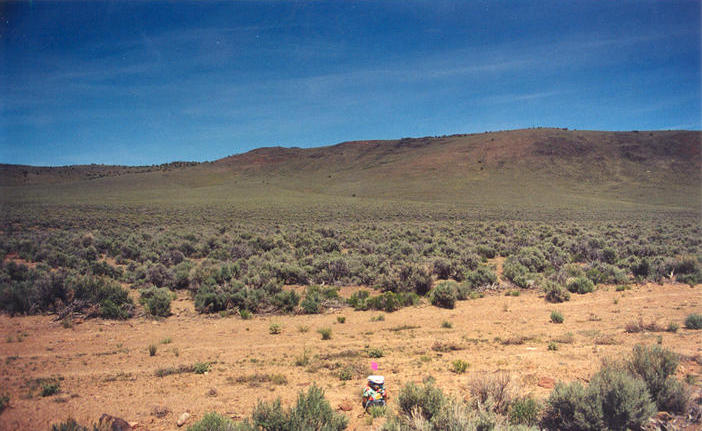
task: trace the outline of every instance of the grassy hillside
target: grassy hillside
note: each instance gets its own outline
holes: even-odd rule
[[[554,129],[527,129],[502,132],[380,141],[347,142],[332,146],[306,149],[294,148],[263,148],[208,163],[179,163],[149,167],[84,166],[53,168],[36,168],[4,165],[0,169],[0,190],[4,203],[44,203],[198,205],[277,206],[322,204],[375,205],[384,202],[426,203],[473,208],[598,208],[641,209],[661,207],[697,210],[701,204],[702,133],[686,131],[644,132],[603,132]]]

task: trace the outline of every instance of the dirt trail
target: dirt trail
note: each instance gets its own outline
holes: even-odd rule
[[[493,296],[458,303],[453,311],[422,305],[393,313],[357,312],[347,308],[330,314],[307,316],[268,316],[249,319],[198,316],[189,300],[179,299],[173,303],[174,315],[160,322],[139,318],[124,322],[89,320],[66,329],[50,316],[15,317],[0,316],[0,391],[10,394],[10,407],[0,415],[0,430],[48,429],[50,424],[71,416],[85,424],[96,420],[104,412],[138,423],[138,430],[172,430],[180,413],[187,411],[193,415],[190,424],[210,410],[240,418],[248,416],[258,399],[272,400],[280,396],[285,406],[295,401],[298,392],[314,382],[324,388],[333,408],[348,400],[354,408],[347,413],[352,429],[369,429],[359,404],[359,392],[372,360],[378,363],[394,395],[404,383],[431,375],[444,390],[465,398],[471,378],[482,373],[509,372],[523,392],[546,398],[549,392],[547,380],[587,380],[605,358],[618,358],[628,353],[636,343],[660,343],[692,359],[702,357],[702,332],[682,329],[684,317],[702,309],[700,289],[677,284],[661,286],[652,284],[617,293],[612,287],[586,295],[574,295],[569,303],[549,304],[535,292],[523,292],[519,297]],[[665,325],[675,321],[682,327],[677,333],[666,332],[625,334],[625,323],[641,319]],[[156,377],[156,369],[197,363],[212,362],[211,371],[203,375],[187,373]],[[30,391],[33,378],[61,377],[61,393],[43,398],[37,389]],[[244,378],[254,375],[283,375],[287,383],[252,386]],[[694,374],[700,381],[700,363],[687,359],[682,364],[679,375]],[[466,374],[456,375],[448,369],[454,359],[463,359],[471,363]],[[572,343],[559,343],[557,351],[548,351],[549,341],[571,334]],[[566,318],[563,324],[549,323],[550,310],[559,309]],[[337,367],[349,367],[355,376],[349,381],[339,380]],[[442,352],[431,349],[435,343],[453,344],[461,350]],[[166,406],[171,412],[161,419],[151,414],[155,406]],[[384,349],[383,358],[368,359],[367,347]],[[332,339],[324,342],[316,331],[323,327],[332,328]],[[294,366],[305,350],[309,351],[310,365]],[[271,322],[283,327],[281,335],[269,334]],[[157,345],[156,356],[149,356],[148,345]],[[442,329],[441,322],[450,321],[454,327]],[[338,323],[337,316],[345,316],[345,324]],[[385,320],[371,321],[382,313]],[[507,344],[519,340],[524,344]]]

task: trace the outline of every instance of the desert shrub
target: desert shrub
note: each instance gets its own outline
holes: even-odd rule
[[[3,393],[0,397],[0,414],[9,406],[10,400],[10,396],[5,393]]]
[[[412,292],[422,296],[429,292],[432,286],[432,282],[431,273],[420,267],[415,265],[405,265],[400,269],[398,277],[399,279],[399,291]]]
[[[51,431],[90,431],[86,426],[80,425],[74,418],[70,418],[66,420],[66,421],[51,425]]]
[[[396,294],[393,292],[389,291],[382,294],[372,297],[366,299],[366,303],[367,307],[371,309],[380,310],[388,312],[392,312],[402,308],[398,298],[400,294]]]
[[[644,257],[644,258],[634,260],[634,262],[630,265],[630,269],[635,278],[644,279],[650,275],[651,271],[651,265],[648,259]]]
[[[288,313],[293,312],[300,302],[300,296],[296,292],[291,290],[278,292],[272,299],[272,304],[279,310]]]
[[[450,370],[455,373],[458,374],[462,374],[465,372],[469,365],[467,361],[459,359],[458,359],[451,362]]]
[[[368,410],[369,415],[373,418],[377,418],[385,416],[386,412],[386,406],[384,406],[372,405]]]
[[[615,249],[611,247],[606,247],[602,249],[601,256],[602,261],[609,264],[614,264],[617,260],[617,253]]]
[[[431,304],[439,307],[452,309],[455,307],[455,303],[457,299],[457,294],[456,283],[444,282],[437,285],[430,293],[430,300]]]
[[[438,279],[442,280],[446,280],[452,277],[455,271],[453,266],[451,262],[447,259],[443,258],[439,258],[434,261],[433,266],[433,273],[436,274]]]
[[[679,356],[675,353],[667,349],[662,348],[657,345],[650,346],[636,345],[631,356],[626,364],[631,373],[638,376],[645,382],[648,392],[652,398],[658,405],[659,409],[663,409],[663,405],[666,404],[666,400],[673,400],[680,397],[680,394],[676,395],[673,393],[679,389],[672,378],[679,364]],[[672,401],[668,401],[674,404],[676,404]]]
[[[586,276],[585,272],[579,264],[570,263],[562,266],[558,271],[555,276],[555,280],[560,284],[565,284],[568,280],[573,278],[584,277]]]
[[[60,392],[60,381],[53,379],[48,379],[41,382],[41,396],[44,397],[50,396],[56,394]]]
[[[194,296],[194,305],[196,310],[201,313],[214,313],[225,310],[231,306],[233,302],[233,296],[235,292],[234,288],[231,286],[217,286],[213,284],[204,284],[198,288]]]
[[[685,320],[685,327],[688,329],[702,329],[702,314],[700,313],[693,313],[689,315],[688,315]]]
[[[438,414],[446,402],[446,398],[441,390],[433,385],[431,382],[421,385],[410,382],[401,389],[398,398],[398,403],[400,411],[410,417],[414,411],[418,410],[422,417],[430,421],[434,416]]]
[[[616,430],[638,429],[648,422],[648,418],[655,413],[655,405],[651,400],[643,381],[621,370],[609,367],[605,368],[592,377],[587,389],[578,382],[568,384],[558,383],[547,400],[541,424],[546,430],[599,430],[603,429]]]
[[[285,430],[288,423],[288,417],[281,405],[280,399],[277,399],[271,402],[265,402],[259,401],[254,409],[251,419],[255,429],[270,430],[278,430],[282,431]]]
[[[165,288],[149,287],[151,288],[140,290],[140,301],[145,308],[147,312],[153,316],[159,316],[166,317],[170,315],[171,311],[171,303],[172,297],[171,292]]]
[[[507,259],[503,266],[503,275],[508,279],[516,283],[515,279],[518,279],[527,275],[529,271],[527,267],[513,260]]]
[[[367,299],[368,299],[371,293],[367,290],[358,290],[351,295],[348,300],[349,305],[353,307],[356,310],[367,310],[369,307],[367,303]]]
[[[331,339],[332,335],[332,329],[328,327],[324,327],[326,328],[321,328],[317,331],[321,336],[322,340],[327,340]]]
[[[453,328],[453,326],[452,322],[448,321],[444,321],[441,323],[441,327],[445,329],[449,329]]]
[[[271,323],[269,327],[269,333],[273,335],[276,335],[281,333],[282,332],[282,328],[280,324],[276,323]]]
[[[305,296],[300,304],[302,309],[305,314],[316,314],[321,313],[322,309],[322,296],[320,290],[317,286],[310,286],[306,289]]]
[[[684,414],[687,410],[691,396],[689,389],[682,383],[672,376],[666,379],[661,390],[656,396],[655,400],[658,410],[680,414]]]
[[[506,413],[508,408],[514,397],[514,389],[511,382],[511,378],[506,372],[493,375],[485,374],[474,377],[469,384],[470,393],[474,403],[477,407],[481,406],[495,412],[503,414]]]
[[[96,303],[100,305],[100,316],[104,318],[113,319],[125,319],[131,316],[133,307],[133,303],[126,290],[120,286],[117,282],[103,278],[98,278],[87,276],[78,276],[67,283],[73,283],[73,288],[75,292],[75,298],[86,300],[91,303]]]
[[[211,364],[208,362],[197,362],[193,364],[192,368],[192,372],[196,374],[204,374],[208,372],[211,368]]]
[[[158,287],[172,287],[175,280],[173,274],[163,264],[159,263],[147,269],[146,277],[146,281]]]
[[[227,417],[214,412],[210,412],[205,414],[201,420],[188,427],[186,431],[235,431],[238,429],[233,421]]]
[[[597,431],[602,429],[601,418],[602,413],[601,408],[594,400],[589,399],[583,386],[578,382],[574,382],[570,384],[557,383],[554,389],[547,400],[542,419],[540,424],[544,429],[552,431]]]
[[[692,286],[702,282],[702,269],[699,262],[696,258],[689,256],[685,256],[673,262],[673,264],[666,268],[666,272],[675,274],[677,282],[687,283]]]
[[[512,424],[519,425],[519,424],[531,426],[536,425],[538,422],[540,414],[540,407],[538,401],[530,396],[518,398],[514,399],[509,407],[508,412],[509,419]]]
[[[603,283],[626,283],[628,279],[625,271],[613,265],[598,262],[594,262],[586,271],[586,277],[596,284]]]
[[[553,282],[549,282],[544,285],[545,297],[546,301],[554,303],[559,303],[571,300],[570,299],[570,294],[565,288],[558,284]]]
[[[383,349],[381,349],[377,347],[373,347],[368,349],[368,357],[371,358],[382,358],[384,354]]]
[[[601,419],[607,429],[618,430],[637,429],[647,423],[649,418],[656,412],[655,405],[646,389],[646,384],[639,378],[631,375],[623,370],[612,367],[605,367],[591,378],[586,395],[586,400],[592,400],[599,403],[602,413]]]
[[[157,351],[157,346],[154,344],[150,344],[148,347],[149,355],[151,356],[155,356]]]
[[[518,251],[516,255],[508,257],[508,260],[518,263],[526,267],[529,272],[539,273],[544,271],[549,265],[549,261],[541,250],[535,247],[523,247]]]
[[[576,277],[568,280],[566,284],[567,290],[573,293],[583,294],[593,292],[594,290],[594,285],[592,281],[585,277]]]
[[[473,288],[479,288],[492,285],[497,282],[497,275],[491,269],[486,266],[479,266],[473,271],[471,271],[466,274],[465,281],[468,284]]]
[[[485,258],[491,259],[495,257],[497,254],[495,248],[488,245],[478,245],[476,249],[477,254]]]
[[[558,324],[563,323],[564,319],[564,317],[562,313],[556,310],[553,310],[550,315],[550,319],[552,323],[556,323]]]
[[[313,384],[306,394],[302,392],[298,395],[297,404],[288,411],[288,422],[283,429],[293,431],[319,430],[320,431],[335,431],[347,429],[348,419],[343,415],[334,411],[324,396],[324,391]]]

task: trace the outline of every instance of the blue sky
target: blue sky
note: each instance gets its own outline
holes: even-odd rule
[[[546,126],[604,130],[701,129],[700,5],[699,1],[379,1],[279,1],[237,2],[172,2],[120,1],[0,3],[0,163],[59,165],[83,163],[150,164],[181,160],[211,160],[263,146],[321,146],[349,140],[398,138]]]

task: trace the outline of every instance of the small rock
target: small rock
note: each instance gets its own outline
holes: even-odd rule
[[[139,424],[139,422],[134,421],[132,422],[128,422],[129,426],[133,429],[137,427]]]
[[[190,415],[188,412],[184,412],[184,413],[180,415],[177,421],[177,425],[178,427],[182,427],[187,421],[190,417]]]
[[[352,403],[347,400],[345,400],[339,404],[338,409],[342,411],[350,411],[354,408],[353,407]]]
[[[157,417],[158,418],[162,418],[166,416],[170,413],[170,411],[167,407],[163,406],[155,406],[152,411],[152,415]]]
[[[123,419],[106,414],[104,414],[99,418],[98,428],[99,430],[112,431],[128,431],[132,429],[131,425],[124,420]]]
[[[541,377],[538,382],[538,386],[546,389],[550,389],[554,388],[555,384],[555,380],[553,378],[547,377]]]

